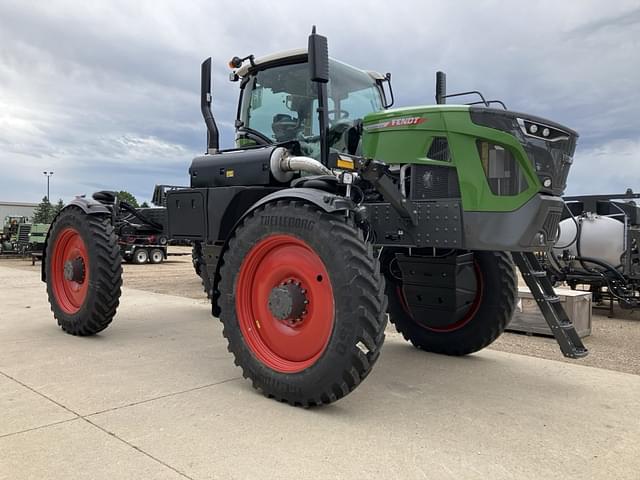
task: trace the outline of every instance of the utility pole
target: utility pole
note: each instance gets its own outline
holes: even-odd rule
[[[47,177],[47,199],[50,203],[50,177],[55,173],[52,171],[48,171],[50,172],[44,171],[43,170],[43,174]]]

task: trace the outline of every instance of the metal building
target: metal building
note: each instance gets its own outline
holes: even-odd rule
[[[38,204],[34,203],[16,202],[10,202],[0,201],[0,225],[4,222],[5,217],[9,215],[13,215],[26,216],[32,219],[35,210]]]

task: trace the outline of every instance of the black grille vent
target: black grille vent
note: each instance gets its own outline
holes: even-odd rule
[[[411,188],[410,195],[413,200],[448,198],[460,198],[460,191],[458,181],[457,172],[455,167],[426,165],[412,165],[410,173],[411,177]]]
[[[561,212],[550,212],[547,216],[543,225],[543,229],[548,240],[552,240],[556,239],[557,235],[558,226],[561,218]]]
[[[447,138],[443,137],[435,137],[432,142],[430,147],[427,153],[427,158],[434,160],[444,161],[451,162],[451,157]]]

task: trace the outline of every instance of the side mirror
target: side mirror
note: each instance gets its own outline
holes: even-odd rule
[[[308,60],[310,68],[310,77],[313,82],[324,83],[328,83],[329,79],[329,63],[327,38],[316,33],[316,27],[313,26],[311,35],[309,36],[308,45]]]
[[[395,101],[391,81],[391,73],[387,72],[384,77],[384,78],[378,81],[377,82],[381,89],[384,99],[384,103],[383,108],[386,109],[392,107]],[[387,86],[388,94],[384,87],[385,82]]]

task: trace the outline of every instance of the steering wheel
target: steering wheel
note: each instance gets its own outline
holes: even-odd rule
[[[348,130],[354,123],[350,120],[345,121],[340,121],[335,124],[330,126],[327,133],[327,139],[330,147],[332,145],[340,139],[346,130]],[[320,137],[319,135],[315,135],[307,137],[300,135],[299,138],[306,142],[312,143],[319,141]]]

